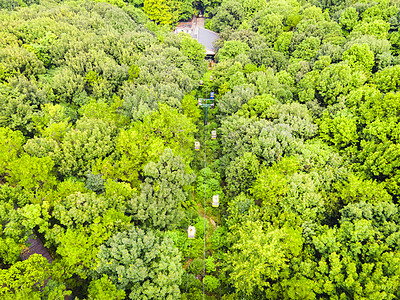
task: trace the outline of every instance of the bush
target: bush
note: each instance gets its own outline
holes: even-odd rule
[[[218,279],[211,275],[206,275],[203,280],[204,281],[205,289],[210,292],[214,292],[219,286],[219,281]]]

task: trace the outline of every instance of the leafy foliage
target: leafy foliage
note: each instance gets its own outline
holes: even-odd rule
[[[291,0],[247,1],[128,0],[45,2],[0,0],[0,239],[0,297],[6,299],[59,299],[69,294],[75,299],[203,299],[214,299],[273,299],[398,299],[400,165],[399,160],[399,111],[400,63],[399,7],[393,1]],[[205,47],[187,35],[171,33],[178,20],[188,21],[194,15],[205,15],[205,28],[218,31],[215,62],[205,61]],[[43,257],[34,255],[20,262],[20,253],[27,250],[27,240],[33,234],[41,239],[53,258],[51,265]],[[214,92],[213,106],[206,111],[208,124],[204,124],[205,112],[197,100],[208,96]],[[196,237],[188,240],[187,231],[189,225],[196,227]],[[219,195],[219,207],[211,203],[213,195]],[[194,141],[201,141],[200,151],[194,150]]]
[[[35,254],[25,261],[15,263],[12,267],[6,270],[0,270],[0,277],[3,284],[0,290],[0,295],[6,299],[21,299],[25,298],[36,299],[40,299],[41,293],[46,294],[51,299],[56,299],[62,297],[68,296],[71,292],[66,290],[64,285],[59,285],[51,280],[47,282],[51,274],[51,269],[47,259],[40,255]]]
[[[99,255],[99,265],[96,271],[102,274],[107,274],[118,289],[125,289],[129,294],[129,299],[141,299],[161,297],[168,299],[173,299],[180,296],[179,286],[182,272],[180,264],[180,257],[177,250],[173,246],[171,240],[158,236],[151,231],[145,231],[132,227],[128,230],[117,234],[110,238],[101,248]]]
[[[128,205],[130,212],[135,220],[146,226],[161,229],[167,228],[171,229],[179,223],[183,216],[181,206],[187,197],[186,186],[193,182],[193,175],[186,173],[184,165],[181,158],[174,156],[171,150],[167,148],[161,156],[157,163],[151,162],[144,167],[144,181],[141,185],[141,193],[133,196]]]

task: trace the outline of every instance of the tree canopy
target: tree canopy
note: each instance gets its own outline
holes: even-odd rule
[[[399,208],[400,186],[400,58],[400,9],[396,1],[290,0],[253,1],[215,0],[79,0],[65,1],[43,0],[2,0],[0,7],[0,298],[7,299],[135,299],[262,299],[399,299],[400,220]],[[217,32],[220,38],[214,43],[216,54],[211,63],[204,46],[187,34],[172,33],[178,21],[194,22],[190,18],[204,16],[205,28]],[[34,239],[43,242],[49,261],[30,245]],[[214,104],[206,110],[199,103],[210,102]]]

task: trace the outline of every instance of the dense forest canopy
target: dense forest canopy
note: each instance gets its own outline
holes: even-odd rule
[[[0,299],[204,299],[400,299],[400,92],[400,5],[395,0],[298,0],[195,0],[110,0],[106,1],[0,0]],[[186,34],[171,33],[176,23],[200,14],[206,17],[205,27],[219,33],[215,66],[207,63],[203,46]],[[215,106],[208,109],[208,124],[204,125],[205,111],[198,104],[198,98],[208,98],[211,91],[215,93]],[[32,240],[41,241],[51,258],[29,252]],[[195,226],[195,239],[188,239],[187,226]],[[219,195],[219,207],[212,207],[214,195]],[[200,142],[200,152],[194,149],[195,140]],[[211,130],[216,130],[218,138],[212,139]]]

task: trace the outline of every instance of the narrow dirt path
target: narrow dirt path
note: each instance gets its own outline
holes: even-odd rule
[[[212,224],[214,230],[215,230],[217,226],[215,221],[212,217],[208,215],[204,214],[204,210],[200,203],[197,204],[198,207],[198,211],[199,215],[203,217],[205,215],[206,219]]]
[[[48,251],[44,246],[42,242],[39,238],[34,235],[31,235],[28,240],[27,242],[31,245],[25,250],[21,253],[21,258],[24,260],[28,259],[31,255],[35,254],[39,254],[46,258],[50,264],[53,262],[53,259]]]

